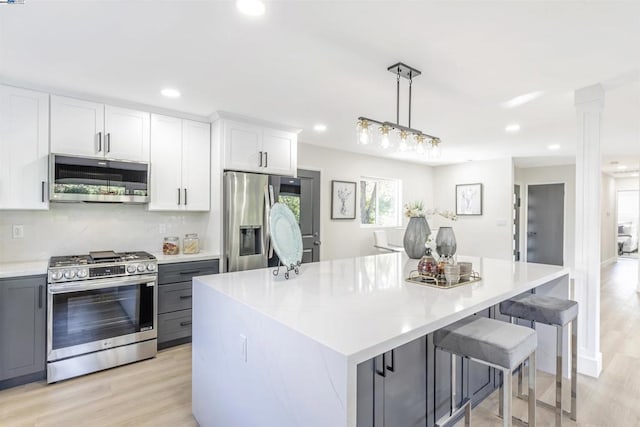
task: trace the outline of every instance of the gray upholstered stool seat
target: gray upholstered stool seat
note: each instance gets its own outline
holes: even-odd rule
[[[434,332],[434,344],[436,348],[450,353],[452,358],[451,369],[451,414],[443,420],[439,420],[435,425],[446,425],[454,419],[464,410],[465,414],[465,426],[470,425],[470,401],[468,397],[462,400],[462,406],[454,410],[455,394],[455,356],[464,357],[500,370],[503,380],[500,389],[499,412],[503,419],[503,426],[512,426],[511,395],[511,378],[514,370],[528,358],[531,368],[529,372],[529,384],[528,425],[535,425],[535,353],[537,346],[537,334],[533,329],[480,316],[470,316]]]
[[[552,325],[565,325],[578,316],[578,303],[575,301],[527,293],[513,298],[500,304],[500,310],[502,314]]]
[[[568,414],[573,421],[577,420],[577,346],[578,324],[578,303],[571,300],[557,298],[527,293],[515,297],[500,304],[500,312],[511,317],[511,321],[516,318],[532,321],[535,327],[536,322],[554,326],[556,330],[556,392],[555,407],[543,402],[538,402],[541,406],[555,409],[557,427],[562,426],[564,412],[562,405],[563,349],[563,328],[571,322],[571,410]],[[518,373],[518,396],[525,397],[522,392],[522,368]]]
[[[434,344],[438,347],[451,353],[484,361],[508,369],[514,369],[537,348],[537,338],[534,330],[489,318],[474,316],[459,321],[435,332],[434,339]]]

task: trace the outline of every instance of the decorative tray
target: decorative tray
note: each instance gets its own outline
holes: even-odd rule
[[[429,275],[421,274],[416,270],[412,270],[406,281],[417,284],[424,285],[440,289],[448,289],[466,285],[483,280],[477,272],[473,272],[467,275],[461,275],[459,282],[454,284],[448,284],[444,275]]]

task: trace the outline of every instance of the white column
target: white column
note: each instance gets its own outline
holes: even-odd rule
[[[579,304],[578,369],[580,373],[598,378],[602,368],[602,355],[600,351],[600,264],[601,227],[600,214],[601,172],[601,153],[600,155],[602,112],[604,106],[605,90],[598,84],[574,91],[578,130],[576,162],[576,210],[575,269],[574,273],[575,283],[575,297]]]

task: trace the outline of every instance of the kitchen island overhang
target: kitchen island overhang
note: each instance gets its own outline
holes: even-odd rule
[[[458,320],[486,309],[523,292],[542,287],[545,293],[568,298],[569,269],[555,266],[477,258],[459,258],[471,261],[483,280],[453,289],[435,289],[404,281],[417,262],[401,254],[381,255],[304,264],[300,277],[287,281],[273,276],[270,269],[264,269],[195,278],[193,294],[193,412],[200,425],[249,425],[254,422],[270,425],[356,425],[357,365]],[[555,356],[554,341],[540,335],[540,358]],[[547,362],[552,368],[554,359]]]

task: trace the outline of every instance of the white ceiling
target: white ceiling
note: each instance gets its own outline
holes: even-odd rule
[[[640,90],[638,83],[628,84],[640,71],[640,2],[576,2],[572,1],[464,2],[365,1],[268,1],[265,17],[251,18],[238,14],[232,1],[60,1],[28,0],[25,5],[0,6],[0,77],[6,81],[25,82],[39,86],[120,99],[203,115],[223,110],[302,128],[301,141],[356,151],[354,124],[359,115],[385,120],[395,119],[395,78],[385,68],[399,60],[420,69],[424,74],[414,81],[413,126],[443,139],[444,162],[511,156],[520,157],[572,156],[575,151],[576,120],[572,94],[575,89],[603,81],[608,87],[603,135],[605,156],[640,156]],[[506,110],[499,105],[515,96],[542,90],[543,96],[523,106]],[[161,97],[159,90],[168,86],[179,89],[183,96],[175,101]],[[505,134],[504,126],[515,121],[523,128],[516,134]],[[329,128],[321,135],[311,129],[319,121]],[[561,144],[561,150],[549,152],[548,144]]]

